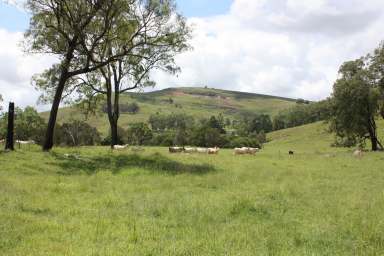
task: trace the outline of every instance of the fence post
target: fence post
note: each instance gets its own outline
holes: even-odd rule
[[[8,123],[7,134],[5,150],[9,150],[13,151],[14,149],[14,103],[10,102],[9,104],[8,117]]]

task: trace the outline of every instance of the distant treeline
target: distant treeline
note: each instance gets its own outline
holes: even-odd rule
[[[198,119],[186,114],[165,114],[157,113],[150,116],[147,122],[133,123],[126,127],[118,127],[119,144],[159,146],[186,145],[206,147],[215,146],[229,148],[246,146],[251,147],[261,147],[266,141],[266,133],[273,131],[297,126],[322,120],[328,115],[328,101],[313,103],[299,101],[296,106],[281,112],[273,118],[265,114],[257,114],[249,113],[240,115],[236,118],[226,118],[221,114],[207,118]],[[90,126],[85,120],[70,120],[64,123],[57,125],[54,139],[55,145],[64,146],[109,145],[111,139],[109,135],[104,138],[95,127]],[[28,107],[24,109],[16,108],[15,137],[19,140],[33,140],[40,145],[43,141],[45,122],[34,108]],[[4,138],[6,133],[7,112],[0,116],[0,138]],[[141,108],[135,103],[127,106],[128,112],[134,113]]]

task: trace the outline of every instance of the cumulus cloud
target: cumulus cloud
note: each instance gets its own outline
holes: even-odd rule
[[[157,89],[179,86],[207,86],[211,87],[315,100],[322,99],[330,95],[333,83],[337,76],[337,71],[342,62],[359,57],[373,50],[382,40],[381,32],[384,21],[384,6],[380,0],[234,0],[229,12],[219,16],[200,18],[189,18],[189,22],[194,28],[194,36],[191,42],[194,49],[177,57],[177,62],[183,70],[178,76],[170,76],[161,72],[153,72],[153,78],[158,83]],[[52,62],[49,58],[24,56],[16,44],[23,37],[18,33],[10,33],[3,30],[0,33],[0,92],[9,100],[20,101],[23,105],[35,103],[38,95],[29,84],[32,74],[40,72]]]
[[[171,77],[157,73],[154,76],[161,88],[170,85],[207,85],[220,88],[271,94],[296,98],[300,97],[315,100],[325,98],[330,94],[333,82],[336,78],[338,68],[343,61],[356,58],[373,50],[383,39],[379,32],[384,19],[382,14],[384,7],[380,1],[374,0],[361,1],[354,0],[235,0],[229,13],[223,16],[190,19],[190,23],[195,26],[195,35],[192,41],[194,51],[183,54],[177,60],[184,71],[177,77]]]
[[[22,33],[12,33],[2,29],[0,29],[0,92],[4,99],[4,106],[9,101],[14,101],[19,106],[23,107],[29,105],[36,105],[39,94],[30,84],[31,77],[35,74],[41,72],[48,67],[54,62],[53,58],[49,56],[25,55],[20,46],[23,37]]]

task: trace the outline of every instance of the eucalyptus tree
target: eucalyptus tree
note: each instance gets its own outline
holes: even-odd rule
[[[370,60],[370,69],[371,75],[374,81],[374,86],[379,90],[380,94],[379,105],[381,117],[384,118],[384,43],[381,43],[379,47],[375,49],[374,53],[372,55],[368,55],[368,59]]]
[[[366,139],[370,139],[373,151],[377,151],[379,148],[383,148],[378,138],[377,131],[376,118],[378,114],[378,104],[380,96],[378,88],[375,87],[369,67],[369,63],[365,57],[354,61],[345,62],[341,67],[339,71],[340,78],[335,82],[331,102],[331,112],[330,119],[331,129],[335,132],[338,137],[342,138],[351,139],[359,142],[364,143]]]
[[[34,77],[33,82],[36,87],[43,90],[42,100],[52,101],[52,105],[43,148],[46,152],[52,148],[54,131],[58,110],[62,99],[85,85],[77,81],[83,75],[98,70],[126,56],[135,56],[138,52],[136,48],[146,44],[149,35],[147,31],[148,20],[152,16],[137,15],[135,6],[150,5],[159,2],[169,2],[165,0],[33,0],[28,0],[26,5],[31,15],[30,27],[25,34],[25,41],[26,51],[32,53],[44,53],[56,56],[59,62],[43,73]],[[109,52],[111,45],[125,45]],[[105,56],[100,52],[108,52]]]
[[[105,66],[101,67],[95,72],[90,73],[82,80],[88,87],[82,87],[82,94],[90,98],[98,94],[106,95],[108,119],[111,131],[111,146],[118,144],[118,122],[120,115],[120,95],[126,92],[150,86],[154,86],[155,82],[150,79],[150,72],[155,69],[159,69],[175,75],[180,69],[176,64],[174,59],[177,54],[189,49],[188,40],[190,37],[190,28],[187,26],[185,18],[177,12],[175,5],[173,1],[136,1],[131,6],[131,21],[130,25],[125,32],[127,37],[132,37],[137,31],[137,27],[145,26],[145,32],[139,36],[141,39],[134,43],[138,44],[131,53]],[[120,40],[116,42],[108,42],[96,51],[97,60],[106,61],[118,53],[124,51],[126,44]]]

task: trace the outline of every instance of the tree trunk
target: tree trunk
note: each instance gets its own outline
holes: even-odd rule
[[[113,146],[119,144],[118,137],[118,128],[117,121],[113,120],[110,120],[111,137],[111,146],[113,149]]]
[[[58,111],[65,86],[67,79],[68,79],[67,74],[67,70],[64,70],[61,75],[57,89],[55,95],[51,109],[50,114],[49,120],[46,132],[45,141],[43,147],[43,151],[49,151],[52,149],[53,145],[54,130],[55,128]]]
[[[8,119],[7,138],[6,143],[5,150],[9,150],[13,151],[14,149],[14,103],[9,103]]]
[[[372,151],[378,151],[378,141],[376,137],[371,137]]]
[[[370,122],[370,124],[368,128],[372,147],[372,151],[378,151],[378,141],[376,129],[377,129],[376,123],[374,119],[371,119]]]

